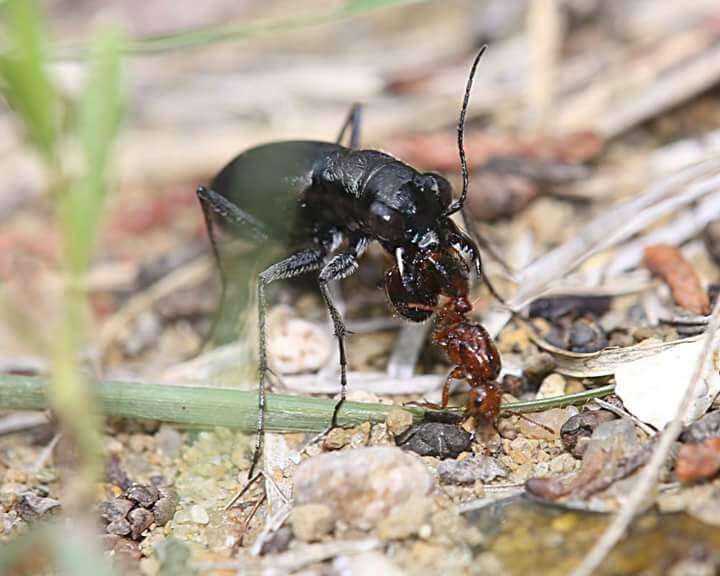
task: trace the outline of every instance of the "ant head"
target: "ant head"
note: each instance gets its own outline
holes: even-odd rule
[[[459,302],[467,302],[469,270],[462,256],[452,248],[441,250],[418,250],[411,253],[405,248],[395,248],[396,265],[387,272],[385,278],[385,290],[392,305],[396,312],[408,320],[420,322],[430,317],[436,308],[441,295],[450,297]]]
[[[415,322],[422,322],[428,319],[433,313],[438,303],[439,291],[433,283],[425,283],[416,278],[414,272],[404,267],[401,271],[397,265],[386,272],[384,283],[387,296],[394,310],[403,318]]]
[[[471,389],[465,409],[467,415],[473,416],[480,420],[490,423],[495,421],[499,415],[501,403],[501,392],[494,383],[486,383]]]

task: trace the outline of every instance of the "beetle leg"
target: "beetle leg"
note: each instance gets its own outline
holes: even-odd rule
[[[347,379],[347,363],[345,351],[344,340],[347,331],[341,316],[334,303],[328,286],[329,282],[347,277],[357,269],[357,260],[354,252],[343,252],[332,257],[322,269],[318,278],[320,290],[331,318],[338,343],[339,361],[341,372],[341,399],[335,406],[332,417],[330,427],[335,427],[339,410],[346,397]]]
[[[267,240],[268,236],[263,225],[253,217],[243,211],[223,196],[201,185],[196,192],[202,211],[214,260],[219,273],[220,281],[220,292],[219,305],[211,327],[200,346],[202,350],[210,339],[215,337],[217,331],[227,303],[227,296],[228,276],[222,262],[213,215],[234,226],[243,226],[244,230],[248,232],[257,239]]]
[[[511,266],[500,256],[497,251],[483,236],[479,235],[471,225],[467,208],[463,208],[461,211],[461,216],[463,224],[469,236],[475,244],[483,249],[493,260],[497,262],[510,277],[514,279],[515,273]]]
[[[360,140],[360,129],[362,118],[362,105],[358,103],[353,104],[337,138],[336,143],[340,145],[344,138],[347,129],[350,128],[350,138],[349,147],[356,150],[359,146]]]
[[[295,277],[312,270],[316,270],[322,267],[327,252],[321,248],[310,248],[299,251],[285,259],[269,267],[259,275],[257,288],[258,300],[259,362],[258,413],[256,443],[248,478],[252,476],[262,451],[264,439],[265,393],[265,380],[268,371],[266,337],[266,311],[265,288],[273,281]]]
[[[449,236],[451,242],[458,245],[462,251],[469,253],[478,276],[486,285],[491,293],[501,304],[506,305],[507,303],[494,287],[484,270],[482,263],[481,254],[476,241],[475,242],[476,235],[473,234],[470,236],[456,227]],[[484,247],[487,247],[487,242],[480,240]],[[466,212],[462,211],[463,219]]]

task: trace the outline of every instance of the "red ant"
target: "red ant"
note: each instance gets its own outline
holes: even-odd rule
[[[499,416],[502,394],[495,381],[501,372],[501,361],[499,353],[492,338],[482,325],[468,320],[467,315],[472,307],[467,297],[458,297],[449,301],[439,312],[437,323],[433,332],[432,342],[444,348],[449,359],[456,366],[449,374],[443,386],[441,404],[432,406],[442,409],[447,407],[451,380],[464,378],[469,384],[471,388],[465,408],[465,413],[487,423],[493,424]]]
[[[451,298],[437,313],[437,320],[432,337],[433,343],[445,349],[448,358],[456,366],[447,377],[442,390],[442,400],[440,404],[426,403],[422,405],[436,409],[444,409],[448,406],[450,380],[464,378],[472,388],[465,409],[466,416],[473,416],[486,423],[494,424],[500,414],[501,392],[495,381],[501,372],[500,355],[491,337],[481,324],[469,320],[467,316],[473,307],[468,297],[468,269],[462,258],[453,249],[442,252],[436,251],[425,254],[414,263],[417,277],[413,286],[406,286],[397,265],[386,274],[385,285],[387,294],[394,305],[407,311],[406,315],[410,317],[414,313],[423,319],[434,312],[440,295]]]
[[[385,286],[388,297],[397,310],[402,310],[405,317],[418,321],[426,319],[436,311],[440,295],[450,299],[438,312],[436,322],[431,341],[445,350],[448,357],[455,366],[443,384],[441,404],[410,402],[434,409],[446,409],[448,404],[450,384],[453,379],[465,379],[471,388],[464,412],[465,416],[471,416],[481,423],[495,426],[500,413],[502,393],[496,381],[501,371],[501,360],[499,352],[491,336],[481,324],[467,318],[473,306],[469,299],[469,267],[454,248],[443,251],[431,251],[417,255],[412,259],[414,271],[412,284],[404,280],[397,266],[388,271],[385,278]],[[508,414],[514,415],[552,433],[552,429],[517,412],[506,410]]]

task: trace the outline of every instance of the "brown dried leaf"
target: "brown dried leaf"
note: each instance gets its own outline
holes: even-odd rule
[[[646,266],[652,273],[661,277],[669,286],[676,304],[696,314],[708,315],[710,311],[709,297],[702,287],[698,275],[679,250],[673,246],[664,244],[658,244],[646,247],[644,253]]]
[[[720,471],[720,438],[710,438],[700,443],[683,445],[679,453],[676,464],[676,474],[678,479],[683,482],[691,482],[710,478]]]

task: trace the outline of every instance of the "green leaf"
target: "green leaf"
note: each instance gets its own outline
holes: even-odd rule
[[[82,272],[88,264],[100,221],[109,184],[109,168],[113,146],[117,136],[123,109],[123,93],[121,84],[120,49],[121,43],[118,35],[112,32],[105,32],[98,39],[93,48],[92,61],[84,94],[79,104],[75,129],[85,160],[84,171],[69,187],[61,212],[61,217],[66,227],[66,239],[69,244],[69,260],[74,271]]]
[[[57,162],[56,139],[59,123],[59,99],[51,83],[46,70],[45,34],[42,17],[35,0],[7,0],[0,7],[7,50],[0,57],[0,88],[9,104],[22,118],[29,138],[41,153],[49,164],[53,165]]]

